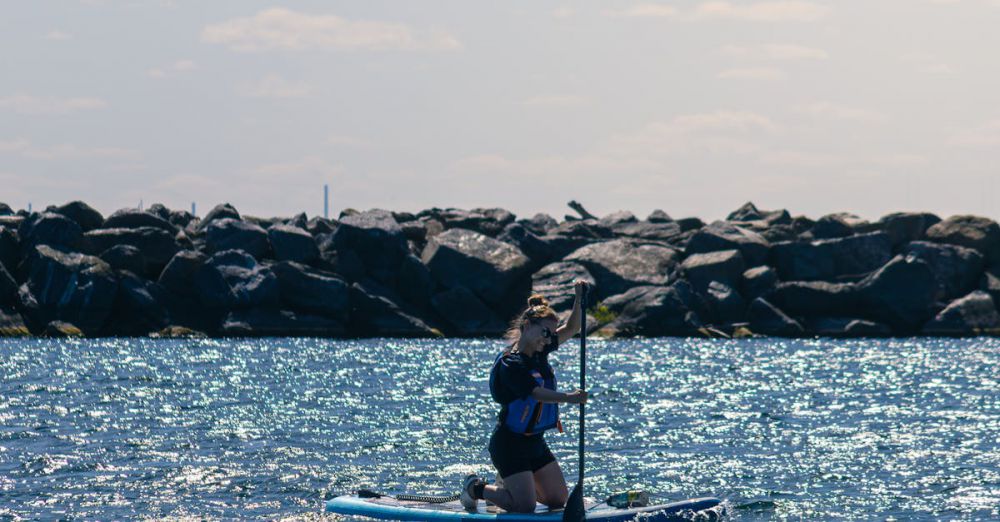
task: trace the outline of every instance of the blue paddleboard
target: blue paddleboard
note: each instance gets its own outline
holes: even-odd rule
[[[552,510],[539,503],[535,513],[507,513],[480,500],[477,512],[466,511],[458,501],[435,504],[424,502],[398,500],[387,496],[376,498],[361,498],[356,495],[342,495],[326,502],[326,512],[391,520],[418,521],[463,521],[500,520],[513,522],[522,521],[562,521],[562,510]],[[694,514],[720,506],[720,500],[712,497],[705,497],[652,506],[624,509],[614,508],[602,502],[586,502],[586,520],[609,522],[640,520],[644,522],[668,522],[690,520]],[[708,510],[699,520],[713,520],[718,518],[718,514]]]

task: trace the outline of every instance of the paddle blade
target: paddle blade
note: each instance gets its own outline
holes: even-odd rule
[[[583,522],[585,519],[585,511],[583,495],[583,489],[579,483],[573,489],[568,499],[562,518],[563,522]]]

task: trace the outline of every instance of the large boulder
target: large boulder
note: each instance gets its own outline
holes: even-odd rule
[[[550,307],[559,312],[571,310],[575,299],[576,290],[573,282],[578,279],[586,281],[591,285],[595,285],[595,279],[582,264],[562,261],[546,265],[532,275],[532,293],[542,294],[548,299]]]
[[[747,202],[727,216],[726,221],[749,222],[765,222],[768,226],[777,225],[785,225],[790,224],[792,220],[788,211],[783,209],[770,211],[762,210],[758,209],[752,202]]]
[[[270,245],[267,231],[258,225],[230,218],[223,218],[212,221],[205,229],[205,242],[208,253],[213,253],[236,249],[242,250],[257,259],[262,259],[270,253]]]
[[[15,279],[2,263],[0,263],[0,308],[11,307],[17,303],[18,284]]]
[[[691,237],[687,244],[685,253],[688,255],[734,249],[739,250],[745,263],[749,267],[765,264],[767,259],[769,244],[760,234],[751,230],[725,222],[716,222],[702,228]]]
[[[477,232],[490,237],[495,237],[509,224],[515,221],[516,216],[507,210],[500,208],[476,208],[469,210],[455,208],[439,209],[435,208],[423,211],[417,215],[421,217],[431,217],[443,223],[446,229],[460,228]]]
[[[299,313],[288,310],[262,309],[256,308],[249,310],[239,310],[228,313],[224,319],[219,330],[222,335],[233,337],[343,337],[347,330],[339,321],[326,317],[322,317]]]
[[[984,269],[985,263],[983,255],[973,249],[955,245],[941,244],[924,241],[912,241],[902,248],[900,254],[905,255],[912,255],[926,262],[933,272],[938,285],[938,291],[935,298],[941,301],[947,301],[967,294],[974,289],[979,281]]]
[[[241,250],[226,250],[215,254],[205,261],[194,274],[194,280],[201,302],[209,308],[228,310],[247,309],[258,307],[276,307],[280,300],[280,290],[277,278],[270,268],[260,264],[249,254]]]
[[[549,262],[554,257],[552,248],[548,241],[539,236],[519,222],[515,222],[508,225],[497,237],[498,240],[512,245],[516,247],[531,260],[533,267],[541,266]]]
[[[177,253],[168,263],[159,276],[157,281],[162,287],[178,296],[195,297],[199,294],[195,280],[195,275],[207,259],[205,255],[196,251],[183,250]]]
[[[914,334],[931,315],[937,290],[937,282],[932,271],[927,263],[913,256],[905,256],[897,255],[887,264],[857,284],[858,307],[856,312],[863,317],[887,324],[898,334]]]
[[[985,333],[994,334],[1000,333],[1000,315],[991,296],[985,292],[977,290],[952,302],[923,327],[923,333],[931,335],[977,335]]]
[[[440,332],[420,319],[406,312],[395,302],[391,298],[372,286],[355,282],[350,287],[350,299],[352,306],[348,331],[354,335],[365,336],[410,337],[440,337]]]
[[[520,305],[528,292],[530,283],[529,259],[516,247],[470,230],[462,229],[450,229],[430,239],[422,254],[422,262],[427,266],[435,280],[447,288],[466,287],[489,305],[502,305],[497,311],[503,315],[510,313],[512,308]]]
[[[68,251],[82,251],[85,245],[81,228],[76,222],[60,214],[47,212],[40,214],[33,214],[22,221],[18,229],[18,235],[23,256],[31,255],[36,245],[46,245]]]
[[[564,261],[577,263],[584,266],[594,277],[596,284],[596,298],[601,298],[622,293],[633,287],[643,285],[663,285],[668,283],[680,257],[675,249],[656,244],[646,244],[627,239],[617,239],[584,246],[566,257]]]
[[[314,237],[302,228],[280,224],[272,226],[266,231],[277,261],[290,261],[307,264],[314,263],[319,257],[319,250]]]
[[[663,241],[672,242],[681,236],[682,232],[680,225],[674,222],[666,223],[657,223],[646,221],[638,221],[636,222],[628,222],[619,224],[611,227],[616,236],[658,241]]]
[[[901,212],[885,215],[875,225],[888,235],[894,251],[900,247],[912,241],[925,239],[927,229],[941,221],[939,217],[930,213]]]
[[[177,233],[177,228],[165,219],[155,214],[132,208],[127,208],[118,210],[106,218],[103,224],[100,228],[109,229],[129,229],[149,227],[160,229],[168,233],[172,236]]]
[[[15,270],[18,265],[21,258],[19,240],[15,230],[5,226],[0,226],[0,264],[7,266],[11,270]]]
[[[364,271],[381,284],[393,288],[397,286],[400,262],[409,254],[408,244],[401,228],[389,211],[374,209],[365,212],[344,216],[322,250],[335,250],[339,259],[350,251],[359,260]],[[345,272],[345,276],[355,279],[349,272]]]
[[[96,335],[109,317],[119,284],[112,268],[99,258],[76,253],[66,253],[45,245],[37,245],[24,264],[27,269],[26,282],[20,287],[19,292],[24,314],[35,331],[39,331],[50,322],[56,320],[71,322],[88,335]]]
[[[141,252],[137,247],[130,245],[116,245],[101,253],[99,257],[110,265],[113,269],[118,270],[128,271],[134,274],[143,275],[147,272],[146,261]]]
[[[745,267],[742,256],[738,250],[724,250],[713,252],[689,255],[681,264],[681,268],[688,280],[700,291],[706,289],[713,280],[734,288],[739,286]]]
[[[147,271],[144,275],[155,279],[166,265],[181,248],[171,233],[160,228],[150,227],[140,227],[138,228],[127,228],[97,229],[87,232],[84,236],[88,246],[88,252],[94,254],[100,254],[118,245],[127,245],[137,248],[142,255]]]
[[[788,314],[797,317],[849,316],[854,310],[857,305],[857,288],[855,284],[849,283],[832,283],[820,281],[793,281],[779,283],[766,295],[766,299]]]
[[[522,219],[515,221],[537,235],[540,236],[546,235],[550,231],[556,228],[559,224],[557,220],[548,214],[538,213],[528,219]]]
[[[127,272],[120,274],[118,290],[113,307],[112,320],[108,321],[102,334],[116,336],[144,336],[162,329],[170,323],[170,316],[165,305],[166,301],[165,290],[158,284],[141,278],[131,273]]]
[[[801,324],[794,320],[763,298],[756,298],[750,304],[747,315],[751,331],[762,334],[786,337],[795,337],[803,335],[805,332]]]
[[[400,266],[399,277],[397,292],[407,302],[420,310],[426,309],[430,304],[431,297],[435,289],[435,282],[429,270],[422,262],[419,257],[412,255],[407,255],[403,260]]]
[[[225,203],[217,205],[204,216],[200,221],[196,222],[196,230],[203,230],[214,221],[224,219],[229,219],[242,220],[241,216],[237,210],[229,203]]]
[[[743,319],[747,306],[746,302],[740,294],[731,287],[718,281],[711,281],[702,293],[703,298],[710,311],[709,319],[716,324],[728,324],[740,321]]]
[[[772,245],[770,257],[780,279],[789,281],[796,280],[831,280],[841,276],[855,276],[867,274],[884,265],[892,256],[891,244],[887,235],[881,231],[847,237],[809,242],[780,242]]]
[[[951,217],[928,228],[925,235],[929,241],[940,243],[952,244],[974,249],[985,255],[988,262],[992,264],[1000,262],[1000,226],[993,220],[983,217],[967,215],[960,215]]]
[[[104,217],[98,211],[81,201],[72,201],[60,206],[51,208],[53,212],[60,214],[72,220],[77,223],[83,232],[85,232],[101,227],[104,221]]]
[[[644,285],[630,288],[623,293],[603,300],[601,304],[616,316],[606,328],[620,335],[631,335],[651,337],[660,336],[683,336],[694,335],[702,324],[698,315],[689,305],[687,298],[680,289],[675,286],[660,286]]]
[[[994,266],[984,272],[980,284],[980,289],[992,296],[999,309],[1000,307],[1000,266]]]
[[[827,239],[840,238],[850,236],[867,226],[868,222],[853,214],[847,213],[836,213],[823,216],[816,221],[811,230],[811,234],[814,239]]]
[[[746,298],[751,300],[764,295],[773,288],[774,288],[778,281],[776,273],[771,267],[764,265],[748,269],[741,276],[742,283],[739,289],[742,295]]]
[[[461,286],[447,289],[434,295],[431,300],[433,309],[451,328],[457,334],[463,336],[497,336],[502,335],[506,328],[504,322],[472,292],[466,288]]]
[[[30,335],[30,331],[24,321],[20,313],[13,309],[0,307],[0,337],[25,337]]]
[[[331,274],[322,272],[292,261],[284,261],[272,265],[271,269],[277,278],[282,302],[287,307],[294,310],[336,319],[341,322],[346,322],[350,313],[349,286],[345,281]]]

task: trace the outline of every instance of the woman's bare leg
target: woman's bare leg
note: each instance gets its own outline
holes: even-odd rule
[[[485,499],[491,501],[499,507],[509,512],[518,512],[529,513],[535,511],[536,505],[535,479],[530,470],[513,474],[503,478],[503,486],[499,487],[492,485],[485,486],[483,493]]]
[[[553,509],[560,508],[566,505],[568,497],[568,491],[564,476],[557,462],[553,461],[534,472],[534,480],[537,500]]]

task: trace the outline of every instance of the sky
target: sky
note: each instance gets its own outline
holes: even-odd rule
[[[346,208],[412,211],[433,207],[504,207],[525,218],[542,211],[561,219],[574,199],[597,215],[628,209],[641,218],[658,208],[675,217],[720,218],[747,201],[814,217],[847,210],[870,220],[894,211],[925,210],[944,216],[972,213],[1000,219],[1000,30],[1000,0],[680,1],[675,2],[547,1],[260,1],[70,0],[38,2],[5,1],[0,7],[0,201],[21,209],[81,199],[103,212],[157,202],[203,214],[220,201],[253,216],[322,215],[324,183],[330,185],[331,217]]]

